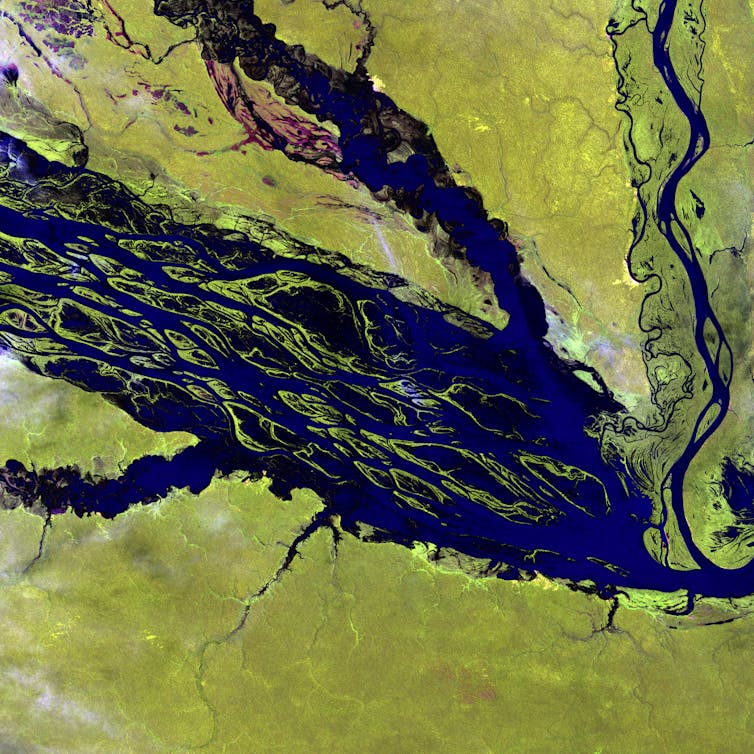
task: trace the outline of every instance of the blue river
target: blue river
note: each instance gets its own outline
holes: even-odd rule
[[[152,429],[192,431],[201,442],[170,459],[147,456],[133,463],[119,479],[92,481],[61,470],[56,483],[44,487],[43,504],[53,513],[117,515],[133,504],[152,502],[172,488],[204,489],[216,473],[269,473],[277,495],[301,486],[314,489],[347,532],[408,545],[421,540],[506,566],[499,576],[517,579],[523,570],[588,584],[605,596],[625,587],[689,591],[691,595],[734,597],[754,592],[754,565],[726,572],[708,561],[695,545],[683,514],[682,485],[689,463],[726,414],[728,385],[718,366],[725,340],[710,308],[703,274],[670,230],[682,226],[675,210],[675,189],[710,141],[702,114],[682,89],[671,65],[667,41],[676,3],[664,2],[655,31],[654,61],[693,130],[689,149],[663,187],[658,206],[660,225],[691,280],[697,319],[696,339],[710,376],[712,420],[699,416],[699,430],[670,472],[665,484],[685,541],[699,569],[675,571],[653,560],[642,542],[653,508],[621,467],[603,458],[597,433],[588,430],[597,418],[623,408],[605,391],[591,388],[573,374],[578,365],[562,363],[543,339],[546,329],[542,298],[518,273],[516,250],[471,196],[458,187],[436,184],[428,158],[416,153],[405,162],[387,162],[377,136],[362,132],[367,102],[332,90],[325,75],[300,68],[300,85],[340,128],[344,168],[375,192],[386,186],[414,197],[415,209],[434,214],[472,263],[492,273],[498,299],[511,316],[505,329],[497,332],[480,321],[465,327],[448,306],[407,304],[389,291],[401,282],[390,276],[371,275],[341,258],[321,264],[314,253],[272,253],[262,241],[207,226],[181,226],[166,211],[146,206],[116,182],[81,168],[66,168],[30,158],[19,141],[6,136],[0,144],[0,165],[5,165],[7,194],[0,206],[0,338],[29,368],[100,393]],[[704,322],[718,328],[720,348],[711,355],[704,341]],[[5,474],[22,488],[25,469],[10,459]]]

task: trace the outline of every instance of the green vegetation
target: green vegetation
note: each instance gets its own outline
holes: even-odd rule
[[[265,478],[252,484],[239,475],[216,481],[202,495],[174,494],[158,505],[133,509],[115,520],[58,516],[43,536],[44,520],[21,510],[0,511],[0,752],[370,752],[527,753],[750,752],[754,747],[749,717],[754,694],[744,661],[754,649],[747,604],[705,600],[685,617],[688,595],[631,592],[613,604],[540,577],[518,582],[478,577],[482,567],[457,553],[366,543],[345,534],[336,546],[337,520],[302,544],[288,571],[278,572],[294,539],[322,505],[310,491],[298,489],[288,503],[274,497]],[[637,192],[649,204],[688,130],[651,63],[650,35],[659,2],[508,2],[433,1],[432,9],[395,0],[364,0],[379,36],[369,64],[375,83],[430,126],[441,150],[463,179],[480,189],[491,212],[507,220],[531,276],[549,304],[553,347],[593,365],[636,415],[659,427],[681,395],[685,402],[661,433],[636,431],[628,444],[615,435],[614,450],[644,469],[646,489],[653,491],[688,429],[684,422],[698,404],[699,363],[689,344],[685,287],[658,232],[650,228],[625,268]],[[363,192],[274,152],[232,150],[243,136],[221,106],[188,33],[152,15],[152,0],[95,0],[95,35],[75,41],[87,68],[65,67],[58,78],[18,37],[8,18],[0,18],[0,50],[18,49],[21,87],[33,103],[25,127],[51,156],[68,152],[58,125],[70,121],[84,131],[92,169],[107,173],[182,218],[268,234],[258,215],[305,242],[289,253],[305,255],[316,246],[341,252],[377,270],[392,271],[473,314],[481,314],[484,294],[469,268],[444,266],[429,258],[424,237]],[[706,261],[713,305],[731,342],[735,366],[730,415],[695,460],[687,481],[688,512],[697,543],[719,564],[734,567],[749,559],[750,526],[725,534],[737,520],[720,491],[722,460],[737,453],[742,464],[754,462],[751,390],[751,264],[752,10],[749,3],[706,3],[703,104],[713,146],[679,188],[679,202],[694,244]],[[159,434],[142,427],[99,397],[1,359],[0,456],[40,467],[71,464],[107,475],[146,453],[170,454],[196,440],[186,433]],[[255,4],[289,42],[300,42],[332,63],[351,65],[360,35],[344,5],[330,12],[313,0],[284,4],[267,0]],[[662,348],[644,364],[637,315],[648,286],[660,279],[664,289],[642,313],[643,324],[663,323]],[[151,58],[107,41],[104,27],[117,28],[117,12]],[[675,62],[699,52],[699,41],[685,25],[671,40]],[[614,50],[603,30],[612,14],[621,31]],[[316,414],[317,403],[292,394],[281,397]],[[545,477],[551,459],[531,455],[530,465]],[[269,244],[279,251],[292,245],[269,231]],[[189,138],[173,128],[190,122],[200,133]],[[673,550],[671,565],[688,567],[687,554]],[[420,301],[421,288],[403,287],[401,295]],[[625,137],[636,147],[626,166]]]

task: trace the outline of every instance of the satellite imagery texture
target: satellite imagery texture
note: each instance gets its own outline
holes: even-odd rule
[[[751,754],[754,746],[754,422],[754,1],[738,0],[0,0],[0,753],[79,752],[586,754]]]

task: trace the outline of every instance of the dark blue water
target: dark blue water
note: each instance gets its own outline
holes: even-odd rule
[[[698,254],[684,225],[676,210],[676,197],[679,184],[708,150],[710,142],[709,130],[698,103],[691,99],[679,82],[670,57],[670,34],[676,7],[676,2],[662,2],[659,9],[659,19],[653,35],[653,54],[655,66],[659,70],[677,105],[688,121],[690,128],[689,143],[679,163],[663,184],[659,193],[657,212],[659,229],[682,265],[689,281],[695,322],[694,337],[697,350],[703,361],[709,387],[706,404],[695,418],[690,442],[668,472],[663,486],[677,520],[685,544],[695,561],[713,572],[716,568],[695,544],[685,516],[683,496],[683,483],[690,464],[706,441],[722,423],[728,410],[730,397],[729,385],[732,372],[732,355],[721,326],[711,306],[709,292]],[[705,337],[705,330],[714,332],[714,339],[711,345]]]
[[[27,198],[37,211],[0,207],[0,229],[23,243],[0,242],[1,337],[31,368],[101,393],[146,425],[160,431],[184,430],[197,434],[201,443],[170,460],[148,456],[134,463],[119,480],[92,480],[70,475],[58,485],[39,484],[47,509],[114,516],[136,502],[150,502],[171,487],[205,488],[215,473],[268,471],[278,495],[300,486],[315,489],[346,530],[359,533],[367,523],[376,538],[407,544],[423,540],[512,567],[502,575],[516,577],[519,569],[579,581],[591,580],[602,593],[624,586],[671,590],[686,588],[695,594],[734,596],[754,592],[754,566],[727,574],[700,557],[698,571],[674,572],[651,559],[642,542],[652,507],[623,474],[603,461],[597,440],[584,431],[596,415],[620,409],[613,399],[588,387],[544,344],[544,307],[538,293],[519,278],[515,251],[475,201],[457,187],[436,185],[431,161],[420,155],[389,165],[377,137],[363,135],[361,124],[368,105],[358,90],[345,95],[331,89],[325,76],[302,69],[298,73],[311,98],[341,129],[344,166],[370,188],[412,192],[421,210],[434,213],[473,263],[492,272],[497,297],[512,316],[506,330],[477,335],[448,322],[446,307],[423,308],[400,301],[388,292],[389,278],[370,286],[348,274],[306,258],[274,254],[259,244],[206,226],[182,227],[100,175],[39,163],[19,178],[34,186]],[[665,3],[656,30],[655,57],[678,104],[700,134],[704,120],[675,80],[665,43],[675,4]],[[659,211],[666,228],[675,219],[675,187],[697,158],[691,147],[661,192]],[[674,465],[668,485],[677,493],[691,459],[716,423]],[[712,317],[698,269],[689,266],[698,316]],[[76,219],[56,217],[48,210],[65,196],[73,196]],[[14,140],[4,140],[0,157],[22,149]],[[8,479],[23,479],[23,468],[9,464]],[[726,387],[717,382],[711,395],[722,402]],[[682,532],[697,555],[684,520]]]

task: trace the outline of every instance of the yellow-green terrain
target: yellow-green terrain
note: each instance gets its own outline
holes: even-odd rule
[[[413,546],[365,541],[342,529],[337,515],[290,549],[325,504],[311,489],[294,489],[289,501],[271,492],[271,479],[238,472],[214,479],[199,495],[183,489],[115,517],[42,514],[19,507],[0,512],[0,753],[131,752],[449,754],[746,754],[754,750],[751,599],[702,599],[688,612],[695,595],[623,589],[607,600],[589,586],[529,573],[516,580],[497,578],[472,558],[417,540]],[[663,84],[652,63],[647,20],[611,39],[605,30],[613,18],[656,17],[659,3],[647,1],[398,0],[256,0],[254,10],[287,45],[299,44],[331,66],[354,71],[366,34],[361,12],[377,31],[367,66],[373,85],[426,125],[459,185],[478,189],[491,215],[506,220],[526,277],[543,294],[553,351],[597,370],[632,420],[671,427],[660,438],[637,431],[609,446],[622,458],[648,458],[645,488],[659,520],[659,473],[667,446],[689,429],[689,415],[667,412],[664,397],[685,374],[672,353],[657,369],[641,357],[648,331],[639,325],[646,288],[641,266],[651,259],[667,290],[687,292],[685,281],[673,279],[651,233],[630,253],[639,198],[657,183],[634,180],[672,148],[655,133],[651,95]],[[71,167],[85,144],[88,169],[122,182],[148,205],[167,207],[176,221],[248,232],[260,218],[308,247],[341,253],[357,264],[404,278],[418,287],[395,294],[414,300],[421,290],[504,331],[507,302],[496,300],[489,276],[460,257],[440,258],[413,218],[349,177],[253,144],[219,97],[191,25],[184,28],[156,14],[153,0],[0,0],[0,61],[18,65],[18,84],[0,93],[0,128],[46,158]],[[677,195],[693,242],[701,251],[712,304],[732,347],[731,411],[692,462],[683,487],[686,515],[695,543],[718,567],[734,569],[750,562],[754,523],[739,519],[724,495],[725,458],[754,465],[751,327],[753,168],[754,3],[724,0],[704,3],[704,85],[701,96],[712,146],[681,184]],[[35,373],[4,352],[0,357],[0,456],[40,470],[75,465],[81,472],[112,477],[146,454],[170,457],[199,441],[190,431],[156,432],[97,394]],[[52,23],[67,13],[90,20],[91,34],[65,36]],[[669,547],[669,568],[692,568],[693,557],[675,541]],[[274,89],[238,70],[237,81],[261,100]],[[663,126],[678,133],[687,127],[679,113],[662,113]],[[619,85],[618,68],[628,56],[635,79]],[[660,534],[647,534],[647,550],[660,561]],[[635,117],[631,155],[628,113]],[[705,201],[700,217],[691,193]],[[269,249],[285,242],[271,232]],[[317,124],[337,138],[335,124]],[[672,514],[667,531],[679,536]]]

